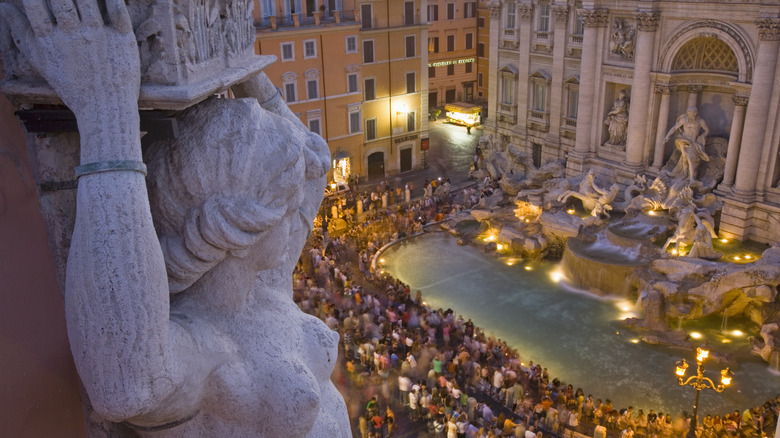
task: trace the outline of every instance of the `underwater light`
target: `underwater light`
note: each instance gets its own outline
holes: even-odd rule
[[[573,215],[575,213],[575,209],[568,209],[567,212],[568,214]]]
[[[532,267],[530,266],[525,266],[524,269],[528,271],[531,271],[532,269]]]
[[[694,339],[699,339],[703,338],[703,335],[701,333],[697,332],[692,332],[688,334],[690,335],[689,336]]]
[[[731,332],[732,335],[735,336],[739,337],[744,336],[744,333],[740,330],[736,329]]]
[[[559,270],[556,270],[549,273],[550,277],[553,281],[557,283],[561,281],[564,277],[563,273]]]

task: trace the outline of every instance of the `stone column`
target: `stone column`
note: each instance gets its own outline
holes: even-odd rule
[[[597,52],[599,29],[607,26],[608,10],[604,9],[596,9],[594,10],[583,10],[577,11],[583,18],[585,28],[583,38],[583,46],[581,60],[578,106],[578,115],[574,155],[584,156],[589,152],[592,135],[592,126],[594,118],[594,91],[596,80]]]
[[[724,177],[722,183],[722,187],[731,187],[734,182],[740,149],[745,119],[746,107],[749,99],[745,96],[734,95],[732,99],[735,105],[729,140],[724,171]]]
[[[533,15],[533,5],[529,4],[523,4],[517,3],[516,8],[517,29],[518,41],[518,81],[516,89],[516,102],[517,122],[515,128],[515,132],[524,138],[527,133],[528,97],[529,85],[528,80],[529,72],[530,46],[532,30],[531,22]]]
[[[738,165],[734,187],[734,194],[743,197],[752,197],[756,187],[763,147],[765,142],[767,121],[775,76],[778,57],[778,48],[780,40],[780,19],[774,18],[768,18],[755,21],[759,31],[759,44],[751,95],[756,97],[749,100],[746,110],[744,132],[738,159]]]
[[[697,85],[688,85],[688,94],[686,111],[688,107],[695,106],[698,108],[698,99],[700,95],[704,88],[703,86]]]
[[[490,22],[489,39],[491,43],[489,47],[489,55],[488,100],[488,117],[484,124],[495,132],[497,128],[497,118],[498,84],[499,80],[498,71],[498,53],[499,39],[501,24],[500,20],[501,12],[501,4],[498,0],[494,0],[487,3],[490,10]]]
[[[650,73],[652,64],[655,32],[658,27],[659,13],[641,12],[636,14],[637,32],[637,39],[631,96],[631,110],[630,108],[626,149],[626,164],[630,167],[638,168],[642,165],[645,136],[647,125],[649,104],[651,89]]]
[[[660,106],[658,116],[658,121],[656,133],[653,164],[652,166],[654,170],[659,171],[663,165],[663,161],[665,149],[664,139],[667,132],[667,127],[669,112],[671,88],[669,85],[656,85],[656,92],[661,94]]]
[[[552,75],[550,95],[549,120],[549,129],[547,137],[547,141],[556,145],[560,143],[561,109],[562,103],[563,81],[565,72],[564,65],[568,12],[568,7],[563,5],[559,6],[556,5],[551,8],[552,15],[554,19],[553,36],[553,60]]]

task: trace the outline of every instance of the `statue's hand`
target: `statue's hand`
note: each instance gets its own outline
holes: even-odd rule
[[[10,29],[14,40],[21,52],[56,91],[63,101],[78,117],[106,110],[108,105],[114,108],[125,106],[136,107],[140,86],[140,65],[138,51],[128,11],[122,0],[106,0],[106,17],[102,16],[97,0],[24,0],[24,13],[9,3],[0,3],[0,23],[5,22]]]

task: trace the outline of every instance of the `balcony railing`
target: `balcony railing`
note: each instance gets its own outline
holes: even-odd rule
[[[549,112],[545,111],[535,110],[530,110],[528,114],[529,114],[527,121],[530,128],[539,130],[545,132],[549,130]]]
[[[345,14],[344,11],[335,10],[331,11],[314,11],[310,17],[304,14],[295,14],[264,17],[254,25],[258,28],[269,28],[273,30],[280,28],[337,24],[344,21],[349,22],[354,22],[354,14],[352,10]]]
[[[575,45],[582,45],[583,41],[583,35],[580,35],[575,34],[571,35],[571,43]]]

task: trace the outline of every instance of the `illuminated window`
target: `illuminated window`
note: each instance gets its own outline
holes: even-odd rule
[[[439,38],[437,37],[432,37],[428,39],[428,49],[429,53],[438,53],[439,51]]]

